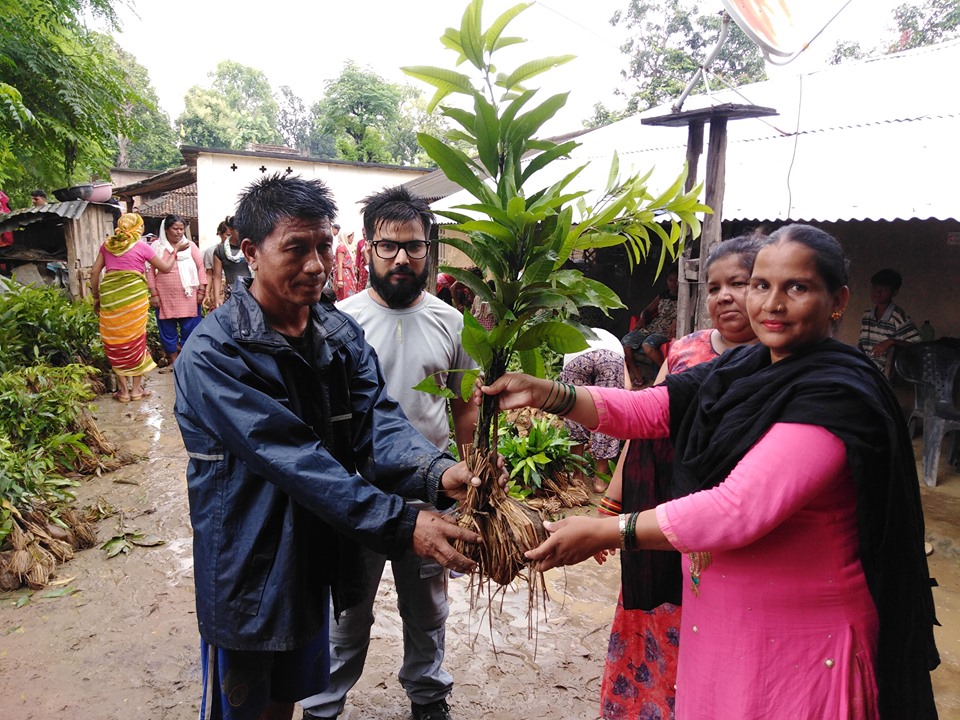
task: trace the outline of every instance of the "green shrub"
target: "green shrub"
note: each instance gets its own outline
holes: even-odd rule
[[[66,478],[64,474],[78,471],[83,458],[92,455],[78,421],[94,394],[90,388],[90,367],[74,364],[58,368],[41,365],[0,374],[0,500],[9,500],[15,507],[27,503],[61,502],[73,498],[70,489],[76,482]]]
[[[533,418],[526,434],[522,435],[501,416],[499,427],[498,450],[504,458],[510,474],[509,493],[516,498],[525,499],[543,486],[545,478],[560,474],[566,474],[578,468],[583,469],[588,462],[581,457],[573,454],[571,450],[575,443],[569,437],[565,426],[554,422],[547,416]]]
[[[90,304],[72,302],[60,291],[55,288],[27,286],[16,286],[0,296],[0,372],[9,372],[17,368],[42,364],[57,366],[79,363],[95,367],[103,373],[109,371],[99,332],[98,319]]]

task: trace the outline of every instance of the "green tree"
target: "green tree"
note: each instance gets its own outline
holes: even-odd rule
[[[0,13],[0,180],[16,204],[25,204],[31,187],[59,187],[105,174],[114,159],[117,135],[129,135],[134,126],[130,117],[116,109],[144,101],[138,88],[130,86],[116,56],[109,51],[111,40],[87,28],[83,19],[93,16],[114,30],[118,24],[109,0],[4,0]]]
[[[435,136],[442,136],[450,130],[450,124],[442,114],[428,111],[428,100],[420,90],[410,85],[405,85],[401,87],[404,98],[399,110],[399,116],[396,123],[387,136],[388,148],[393,157],[393,162],[399,165],[407,165],[421,167],[434,167],[435,163],[417,141],[417,133],[424,133]],[[470,144],[460,139],[448,140],[453,146],[466,152],[471,150]]]
[[[721,31],[721,16],[716,14],[701,14],[698,4],[689,0],[631,0],[625,11],[618,11],[611,20],[612,26],[623,24],[633,32],[621,49],[628,57],[628,66],[621,73],[625,80],[635,82],[633,89],[616,91],[627,98],[626,115],[647,109],[678,97],[711,48],[715,45]],[[764,62],[758,47],[731,21],[729,34],[723,47],[709,69],[711,83],[735,86],[766,79]],[[598,121],[606,120],[606,110],[602,108],[593,120]],[[705,87],[702,81],[694,91],[703,91]]]
[[[304,150],[308,150],[312,116],[301,98],[295,94],[289,86],[285,85],[280,88],[277,99],[278,109],[277,124],[278,130],[285,144],[289,147]]]
[[[177,146],[177,136],[166,113],[159,108],[159,101],[155,90],[150,83],[148,71],[136,61],[134,56],[114,44],[114,49],[125,72],[130,85],[139,89],[143,100],[138,103],[128,103],[122,109],[133,123],[128,136],[122,134],[117,137],[117,152],[114,164],[118,167],[154,170],[162,170],[178,166],[182,159]]]
[[[398,121],[400,104],[404,98],[404,91],[400,86],[388,82],[371,70],[360,66],[353,61],[347,61],[337,79],[327,82],[324,97],[313,106],[314,124],[310,138],[311,151],[321,157],[327,157],[332,143],[337,158],[367,162],[395,162],[390,151],[388,137]]]
[[[960,25],[960,0],[927,0],[919,5],[903,4],[894,9],[893,14],[897,39],[886,47],[886,52],[890,53],[935,44],[957,36]]]
[[[186,93],[184,111],[176,122],[185,144],[207,147],[241,149],[250,143],[276,144],[282,141],[278,126],[278,107],[269,82],[263,72],[233,61],[221,61],[209,75],[212,79],[211,89],[193,85]]]
[[[905,3],[892,10],[892,25],[888,28],[892,37],[869,49],[863,49],[858,42],[843,40],[836,44],[828,60],[829,64],[836,65],[848,60],[857,60],[935,44],[956,37],[960,34],[960,0],[926,0],[918,5]]]

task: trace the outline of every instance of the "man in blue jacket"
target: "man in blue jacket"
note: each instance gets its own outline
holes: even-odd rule
[[[194,537],[195,584],[204,676],[203,719],[291,718],[295,701],[325,689],[329,675],[328,618],[331,594],[334,614],[358,602],[358,582],[364,575],[360,545],[393,558],[409,550],[462,573],[474,564],[451,546],[455,539],[478,542],[477,534],[405,503],[403,497],[417,497],[444,509],[474,480],[468,470],[415,431],[388,393],[377,360],[356,322],[320,298],[333,259],[332,221],[337,210],[330,192],[321,181],[274,175],[256,181],[242,194],[235,217],[244,255],[254,274],[193,333],[175,364],[176,415],[189,457],[188,490]]]

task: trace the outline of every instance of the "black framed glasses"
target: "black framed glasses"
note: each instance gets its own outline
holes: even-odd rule
[[[429,241],[415,240],[400,242],[389,240],[378,240],[371,243],[372,246],[378,257],[382,259],[392,259],[396,257],[401,249],[405,251],[409,259],[416,260],[422,259],[426,257],[431,243]]]

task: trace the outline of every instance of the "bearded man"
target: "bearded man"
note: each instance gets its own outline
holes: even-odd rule
[[[435,220],[426,202],[398,186],[364,198],[362,210],[370,271],[370,288],[336,304],[338,309],[352,316],[363,328],[367,342],[377,351],[389,394],[396,399],[412,424],[442,451],[449,447],[449,424],[446,399],[412,389],[424,378],[437,372],[437,383],[454,391],[459,398],[450,402],[455,437],[462,457],[464,446],[472,441],[477,412],[477,406],[459,399],[461,372],[477,366],[461,346],[462,314],[424,290],[428,279],[434,277],[429,268],[429,234]],[[414,720],[450,720],[448,699],[454,680],[442,667],[445,649],[445,624],[448,613],[445,571],[439,565],[409,552],[391,560],[403,626],[404,656],[399,678],[411,702]],[[359,604],[345,611],[330,631],[331,676],[329,690],[301,701],[305,718],[334,718],[343,711],[347,693],[361,677],[374,619],[374,602],[387,556],[364,550],[367,581]],[[408,501],[420,508],[423,502]]]

